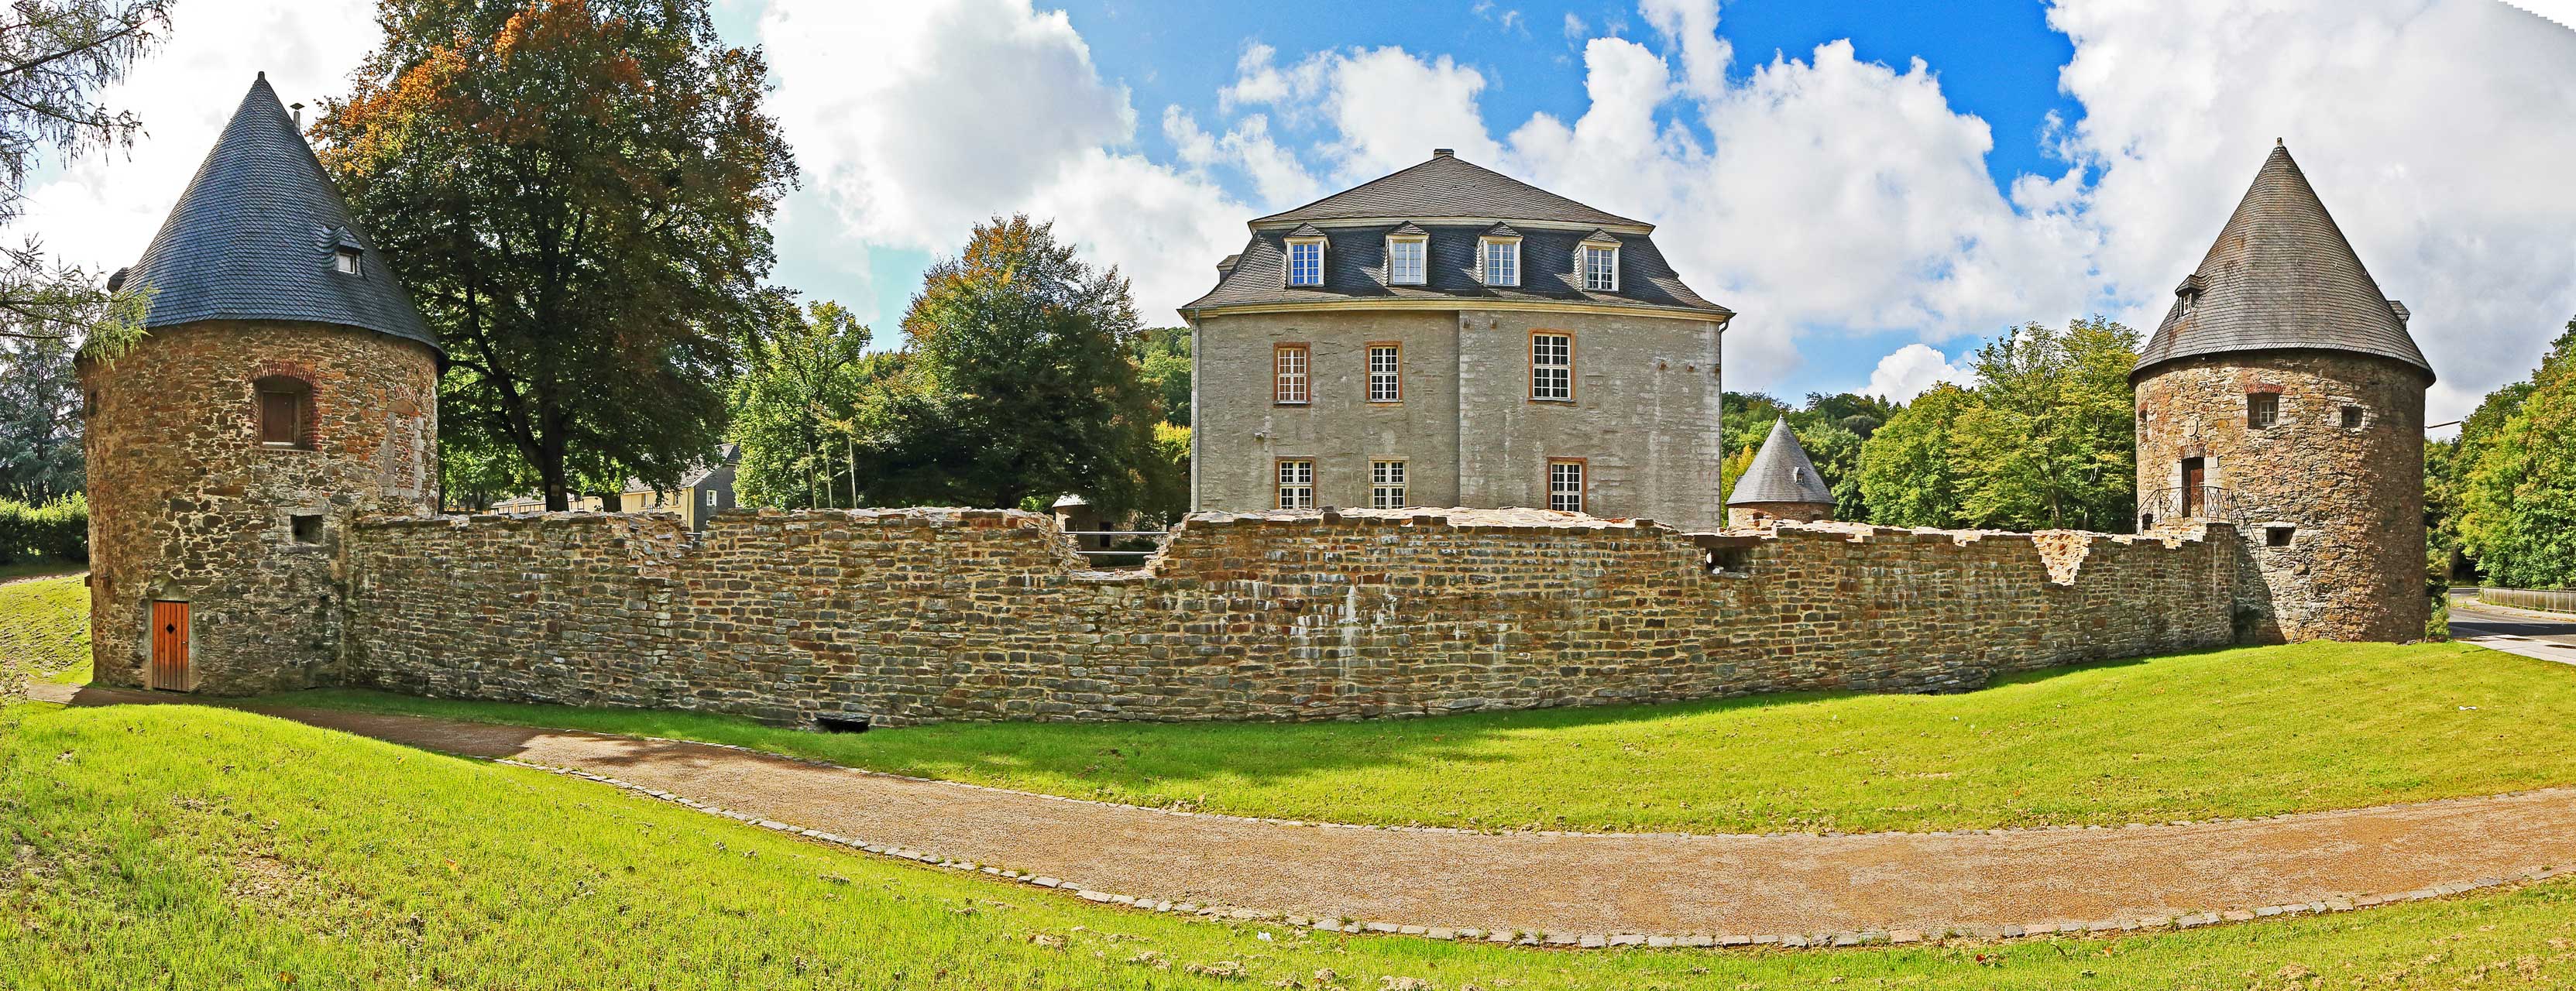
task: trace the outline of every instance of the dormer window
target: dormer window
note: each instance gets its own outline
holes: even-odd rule
[[[334,249],[334,269],[340,274],[356,276],[362,274],[362,252],[358,247],[341,246]]]
[[[1580,272],[1585,290],[1593,292],[1617,292],[1619,288],[1619,242],[1605,232],[1597,231],[1581,243],[1579,253]]]
[[[2187,317],[2192,313],[2203,290],[2203,284],[2196,273],[2186,277],[2177,287],[2175,291],[2177,296],[2181,315]]]
[[[1286,238],[1287,254],[1287,285],[1293,287],[1321,287],[1324,283],[1324,271],[1326,239],[1322,232],[1311,225],[1305,225]]]
[[[1388,285],[1422,285],[1426,283],[1427,232],[1408,222],[1387,237],[1387,262],[1386,277]]]
[[[1520,285],[1520,236],[1508,227],[1498,224],[1479,241],[1479,267],[1484,285],[1494,287],[1512,287]]]

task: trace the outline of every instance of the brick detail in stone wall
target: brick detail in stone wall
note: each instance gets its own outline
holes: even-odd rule
[[[827,716],[895,725],[946,720],[1306,720],[1706,698],[1795,689],[1945,691],[1975,688],[1999,673],[2228,643],[2233,538],[2226,528],[2154,538],[1907,531],[1848,524],[1783,525],[1761,533],[1686,534],[1661,525],[1517,509],[1193,515],[1143,572],[1085,572],[1050,518],[1008,510],[888,510],[721,514],[693,541],[672,515],[598,514],[362,521],[349,544],[350,682],[428,696],[714,710],[791,723]]]
[[[91,521],[93,677],[104,686],[145,687],[151,601],[188,600],[196,691],[241,694],[326,683],[341,646],[343,607],[337,556],[350,523],[360,515],[428,512],[436,420],[436,361],[426,345],[335,325],[209,321],[156,329],[114,363],[81,360]],[[282,374],[310,386],[309,419],[300,448],[263,447],[257,434],[253,382]],[[321,518],[300,542],[292,520],[299,514]]]

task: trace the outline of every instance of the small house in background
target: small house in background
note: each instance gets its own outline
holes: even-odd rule
[[[1095,532],[1108,529],[1099,509],[1079,495],[1066,495],[1056,500],[1051,507],[1060,530],[1067,533],[1090,532],[1071,538],[1077,550],[1109,550],[1111,538],[1104,533]]]
[[[692,532],[700,531],[714,513],[737,506],[735,483],[740,454],[737,444],[724,444],[715,463],[685,472],[676,488],[658,489],[631,478],[612,506],[600,494],[575,495],[568,509],[577,512],[633,512],[664,511],[678,513]],[[537,494],[519,494],[496,501],[490,511],[500,513],[536,513],[545,511],[544,497]]]

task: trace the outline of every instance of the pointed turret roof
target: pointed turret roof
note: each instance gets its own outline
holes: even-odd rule
[[[1729,505],[1786,503],[1832,505],[1835,501],[1831,492],[1823,483],[1812,461],[1783,418],[1777,421],[1750,466],[1737,482],[1731,496],[1727,501]]]
[[[1459,159],[1447,149],[1439,149],[1429,160],[1307,204],[1250,222],[1256,228],[1291,222],[1392,218],[1420,219],[1469,218],[1651,228],[1646,223],[1609,213]]]
[[[154,290],[143,324],[147,329],[207,320],[286,320],[330,323],[366,329],[438,347],[434,337],[367,235],[355,227],[345,203],[262,73],[252,86],[139,262],[125,273],[124,284]],[[345,247],[361,252],[358,274],[337,271],[335,253]]]
[[[2177,289],[2177,299],[2140,354],[2139,372],[2161,363],[2195,355],[2274,349],[2323,349],[2379,355],[2433,372],[2407,331],[2403,308],[2384,296],[2284,146],[2276,145],[2198,268]]]

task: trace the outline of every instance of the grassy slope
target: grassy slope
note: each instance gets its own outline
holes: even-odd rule
[[[267,702],[404,712],[730,743],[887,771],[1131,803],[1279,817],[1374,823],[1634,830],[1730,831],[1931,829],[2236,817],[2491,793],[2576,781],[2576,670],[2463,645],[2311,645],[2208,652],[2032,675],[1979,692],[1952,696],[1786,695],[1679,705],[1549,710],[1396,721],[1312,724],[952,724],[830,736],[699,714],[435,701],[364,692],[304,693]]]
[[[56,577],[0,583],[0,678],[15,680],[28,677],[64,681],[84,679],[89,668],[88,593],[78,574]]]
[[[808,844],[586,782],[448,758],[236,712],[182,706],[74,709],[27,704],[0,711],[0,988],[246,987],[1065,988],[1265,987],[1291,977],[1308,987],[1376,991],[1387,977],[1415,978],[1436,989],[1890,986],[1944,988],[2438,986],[2517,986],[2576,978],[2576,884],[2551,884],[2466,900],[2110,940],[1829,952],[1659,951],[1553,952],[1333,934],[1149,915]],[[1223,960],[1249,970],[1239,981],[1190,973]],[[2314,970],[2324,983],[2284,981]]]

